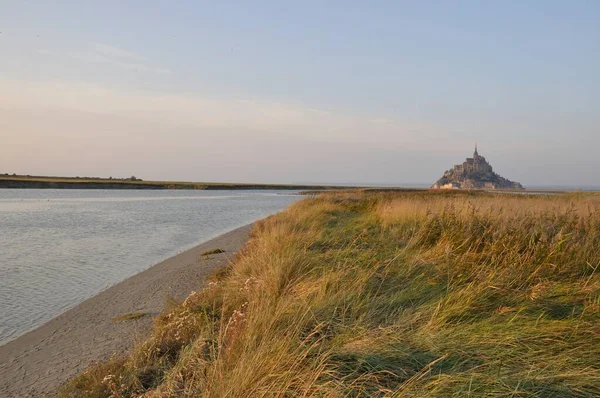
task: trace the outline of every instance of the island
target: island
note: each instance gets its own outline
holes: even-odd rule
[[[520,183],[511,181],[501,176],[494,172],[492,166],[486,161],[485,157],[479,155],[476,144],[474,153],[472,158],[467,158],[462,164],[456,165],[451,169],[446,171],[444,174],[431,188],[436,189],[497,189],[520,190],[524,189]]]

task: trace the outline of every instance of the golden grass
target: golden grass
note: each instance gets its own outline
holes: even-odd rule
[[[600,275],[600,196],[590,195],[525,196],[470,193],[407,192],[330,194],[303,200],[282,213],[257,224],[250,241],[231,266],[221,272],[204,288],[156,319],[153,335],[124,359],[93,367],[62,389],[62,396],[119,397],[142,396],[146,397],[363,396],[425,397],[470,396],[592,397],[600,395]]]

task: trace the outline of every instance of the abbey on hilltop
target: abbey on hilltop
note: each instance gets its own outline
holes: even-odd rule
[[[436,189],[524,189],[520,183],[511,181],[505,178],[500,176],[493,171],[492,166],[488,163],[484,157],[479,155],[477,149],[477,144],[472,158],[467,158],[466,161],[459,165],[455,165],[452,169],[448,170],[444,174],[431,188]]]

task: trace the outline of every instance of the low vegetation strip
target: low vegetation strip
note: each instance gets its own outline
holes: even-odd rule
[[[147,397],[364,396],[425,397],[470,396],[593,397],[600,396],[600,196],[586,195],[530,196],[456,192],[328,193],[298,202],[284,212],[258,223],[245,249],[201,291],[192,294],[184,301],[156,319],[153,334],[124,358],[94,366],[63,387],[62,396],[112,397]]]
[[[215,248],[217,249],[208,250],[202,253],[202,256],[206,256],[218,254],[225,253],[225,250],[219,248]]]
[[[125,321],[136,320],[144,317],[150,315],[149,313],[143,312],[130,312],[132,313],[127,313],[116,317],[112,319],[115,322],[120,322]]]
[[[4,175],[0,175],[0,188],[56,189],[117,189],[140,190],[163,190],[168,189],[191,190],[308,190],[340,189],[344,187],[332,186],[286,184],[263,184],[241,183],[195,182],[165,181],[144,181],[135,177],[125,179],[76,177],[56,177]]]

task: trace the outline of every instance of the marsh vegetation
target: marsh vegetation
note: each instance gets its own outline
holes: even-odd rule
[[[148,397],[187,396],[219,397],[278,396],[417,396],[421,397],[468,396],[594,397],[600,393],[600,195],[572,194],[549,196],[501,195],[462,192],[326,193],[297,203],[285,211],[256,224],[250,241],[229,267],[213,277],[208,286],[156,318],[153,334],[126,357],[92,367],[62,389],[63,396],[119,397],[141,396]]]

